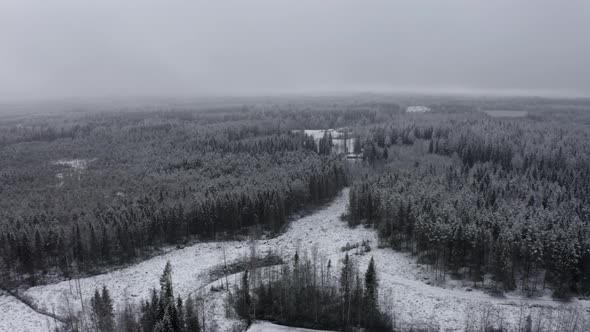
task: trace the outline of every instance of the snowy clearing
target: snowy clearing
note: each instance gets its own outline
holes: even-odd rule
[[[70,160],[63,159],[55,161],[51,163],[55,165],[67,166],[72,168],[76,170],[82,170],[86,169],[89,163],[95,160],[96,159],[72,159]]]
[[[417,106],[409,106],[406,108],[406,112],[411,113],[422,113],[431,112],[431,110],[430,108],[426,106],[419,105]]]
[[[56,322],[46,316],[36,312],[12,296],[6,295],[0,295],[0,331],[25,331],[29,332],[44,331],[49,331],[51,327],[55,327]]]
[[[271,323],[267,322],[254,322],[251,326],[247,331],[252,332],[323,332],[329,332],[324,330],[319,330],[299,328],[284,326]]]
[[[303,131],[305,134],[313,137],[316,144],[319,144],[320,139],[323,138],[324,134],[326,131],[332,136],[333,148],[333,153],[351,153],[354,149],[355,137],[348,137],[346,140],[346,147],[343,145],[345,144],[344,135],[345,128],[341,128],[339,129],[311,129],[297,130],[293,130],[293,132],[298,132]]]
[[[339,217],[346,211],[348,189],[344,189],[333,202],[312,214],[294,221],[286,232],[275,238],[257,241],[257,253],[263,255],[271,249],[289,260],[298,249],[302,255],[310,255],[313,245],[317,246],[319,254],[332,261],[337,269],[343,254],[341,247],[369,240],[372,250],[366,255],[354,255],[356,248],[349,251],[361,270],[365,270],[371,256],[375,257],[380,281],[381,306],[385,310],[391,310],[394,314],[397,326],[402,329],[414,327],[427,327],[438,330],[464,330],[466,326],[475,326],[489,320],[508,328],[517,328],[526,315],[547,317],[551,314],[556,324],[570,313],[589,315],[590,301],[573,300],[567,303],[555,301],[548,297],[529,299],[512,296],[497,298],[478,290],[468,291],[461,288],[448,289],[427,285],[423,280],[430,275],[411,255],[387,249],[377,249],[377,235],[375,231],[361,226],[351,230]],[[135,302],[148,296],[150,288],[158,287],[159,277],[167,261],[171,261],[173,268],[173,280],[175,292],[182,296],[198,293],[205,296],[208,304],[207,315],[209,323],[206,330],[232,331],[239,322],[236,318],[229,319],[225,317],[224,301],[227,292],[210,292],[210,286],[221,281],[209,282],[207,273],[210,269],[223,263],[223,248],[225,247],[228,262],[247,257],[251,249],[247,241],[201,243],[167,253],[123,269],[79,280],[83,300],[89,300],[95,289],[104,286],[110,288],[116,308],[128,302]],[[22,304],[14,303],[7,296],[0,296],[0,331],[25,331],[46,331],[47,317],[36,313]],[[40,308],[60,314],[68,310],[63,304],[67,298],[74,309],[80,308],[80,299],[76,294],[74,281],[64,281],[59,283],[30,288],[26,292]],[[231,275],[230,284],[239,283],[239,275]]]

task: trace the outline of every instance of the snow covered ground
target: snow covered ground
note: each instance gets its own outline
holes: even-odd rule
[[[371,256],[375,257],[380,281],[381,306],[384,310],[392,310],[399,328],[428,327],[438,330],[462,331],[468,326],[476,327],[489,321],[511,328],[517,328],[530,312],[533,319],[538,316],[549,317],[557,323],[574,314],[590,316],[590,301],[557,302],[547,297],[529,300],[517,297],[496,298],[477,290],[467,291],[462,288],[447,289],[428,285],[424,282],[424,277],[429,275],[423,266],[419,266],[411,255],[387,249],[377,249],[377,236],[374,230],[361,227],[351,229],[339,218],[346,210],[348,190],[344,190],[333,202],[311,214],[294,221],[285,233],[275,238],[257,241],[257,253],[262,254],[268,251],[278,251],[286,258],[291,258],[297,249],[303,255],[311,255],[312,248],[316,245],[320,254],[337,266],[344,254],[340,249],[346,245],[368,240],[372,249],[367,255],[351,255],[361,269],[365,270]],[[172,261],[174,290],[183,297],[192,294],[203,296],[207,304],[208,331],[232,331],[240,324],[236,318],[225,318],[224,300],[228,293],[210,291],[211,286],[221,281],[211,283],[207,276],[208,270],[223,263],[223,247],[226,252],[228,262],[249,256],[250,247],[247,241],[200,243],[159,256],[120,270],[79,280],[83,300],[89,299],[95,289],[105,286],[111,290],[116,308],[122,306],[126,301],[134,302],[147,297],[150,289],[158,286],[159,277],[167,261]],[[0,331],[46,331],[47,317],[39,314],[5,296],[0,296]],[[26,292],[41,308],[58,313],[68,310],[63,304],[67,298],[73,309],[80,308],[80,299],[76,294],[74,282],[65,281],[60,283],[30,288]],[[239,275],[229,276],[231,284],[239,282]]]
[[[267,322],[257,322],[252,324],[250,328],[246,331],[251,332],[327,332],[329,331],[316,330],[290,327],[274,324]]]
[[[354,145],[355,137],[349,137],[346,141],[346,147],[343,145],[345,144],[343,131],[347,129],[342,128],[340,129],[304,129],[303,131],[305,134],[313,137],[316,144],[319,144],[320,139],[323,138],[325,131],[326,131],[332,136],[333,140],[333,153],[351,153],[354,149]],[[294,130],[294,132],[298,132],[301,130]]]
[[[55,161],[51,164],[58,165],[68,166],[76,170],[82,170],[86,169],[90,161],[91,162],[95,160],[96,159],[74,159],[68,160],[64,159],[60,159],[60,160]]]
[[[0,295],[0,331],[24,331],[28,332],[45,331],[49,331],[51,327],[55,327],[54,322],[52,319],[44,315],[39,314],[12,296],[4,295]]]

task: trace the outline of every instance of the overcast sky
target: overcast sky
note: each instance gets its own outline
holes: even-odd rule
[[[36,99],[72,97],[179,96],[344,92],[431,91],[457,91],[524,92],[590,96],[590,1],[498,0],[365,1],[329,0],[238,0],[234,1],[68,0],[0,0],[0,100]]]

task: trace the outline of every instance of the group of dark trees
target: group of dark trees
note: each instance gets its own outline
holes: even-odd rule
[[[255,319],[268,320],[291,326],[344,331],[353,331],[362,328],[372,331],[393,331],[391,319],[378,308],[378,282],[374,259],[370,263],[363,277],[354,265],[351,258],[346,254],[340,271],[335,271],[330,260],[325,266],[318,266],[317,260],[301,259],[295,254],[292,265],[288,264],[282,266],[277,270],[268,270],[267,277],[257,284],[251,284],[248,270],[243,274],[241,284],[236,293],[236,298],[230,298],[239,316],[250,322]]]
[[[380,309],[378,293],[379,284],[375,262],[372,257],[363,276],[348,253],[342,261],[340,269],[336,270],[331,261],[319,260],[316,252],[311,258],[300,259],[296,252],[293,262],[259,269],[264,271],[256,271],[258,278],[251,278],[249,269],[242,273],[241,282],[227,298],[228,303],[248,325],[255,320],[271,320],[285,325],[347,331],[356,331],[361,328],[370,331],[394,331],[391,318]],[[102,291],[96,290],[94,295],[89,301],[90,310],[86,312],[69,310],[69,315],[63,319],[65,323],[56,328],[57,332],[91,331],[102,332],[198,332],[204,329],[204,321],[205,303],[189,295],[185,298],[175,295],[172,280],[172,265],[168,261],[160,278],[160,289],[152,289],[150,297],[137,303],[127,303],[121,310],[115,311],[109,289],[103,287]]]
[[[97,289],[94,296],[90,301],[90,312],[86,315],[84,311],[76,312],[71,311],[64,324],[57,328],[58,332],[94,331],[100,332],[201,332],[201,323],[199,319],[199,308],[191,294],[184,300],[181,296],[175,297],[172,281],[172,265],[168,261],[160,278],[160,290],[153,289],[150,299],[145,300],[140,304],[126,304],[124,308],[117,313],[114,309],[109,291],[105,286],[101,292]]]
[[[558,296],[590,292],[590,178],[590,131],[585,124],[571,121],[583,115],[575,113],[569,118],[541,113],[532,118],[506,120],[494,119],[474,113],[457,115],[445,114],[443,119],[436,113],[407,117],[401,130],[410,132],[412,147],[404,147],[395,133],[401,132],[397,122],[374,129],[367,136],[367,141],[378,146],[385,132],[385,149],[395,152],[395,159],[356,182],[350,190],[350,222],[355,225],[364,222],[377,226],[384,243],[398,249],[411,250],[435,269],[437,277],[444,278],[447,273],[470,278],[475,282],[482,281],[486,274],[492,275],[499,289],[514,289],[518,287],[531,293],[550,283]]]
[[[172,269],[170,263],[168,262],[160,279],[160,292],[153,288],[151,299],[144,302],[141,307],[141,315],[139,322],[142,331],[169,332],[200,332],[199,315],[195,302],[190,295],[184,304],[181,297],[175,298],[171,278]]]
[[[109,291],[106,287],[103,287],[102,292],[97,289],[96,288],[94,296],[91,300],[91,305],[92,311],[91,315],[93,324],[97,331],[102,332],[106,332],[115,331],[115,316],[114,312],[113,303]]]

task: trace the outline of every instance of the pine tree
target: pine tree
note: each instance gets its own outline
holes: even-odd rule
[[[250,295],[249,278],[249,271],[245,270],[242,277],[241,293],[242,291],[241,298],[242,302],[240,307],[241,315],[242,317],[246,317],[249,325],[250,325],[252,319],[250,313],[251,304],[252,304]]]
[[[21,238],[20,253],[20,257],[23,269],[24,272],[32,275],[34,272],[34,260],[33,256],[34,252],[33,251],[32,246],[27,235],[23,234]]]
[[[102,316],[102,301],[100,293],[98,289],[95,289],[95,291],[94,295],[91,299],[91,305],[93,316],[93,320],[95,324],[97,329],[99,329],[99,323]]]
[[[190,294],[186,301],[185,306],[185,310],[186,332],[200,332],[200,328],[197,310],[195,303],[191,295]]]
[[[345,327],[349,326],[350,318],[351,293],[352,275],[352,264],[349,258],[348,252],[346,254],[343,263],[340,279],[340,290],[342,298],[342,322]]]
[[[156,323],[156,324],[153,331],[156,332],[176,332],[172,324],[172,319],[169,311],[166,311],[162,319]]]
[[[144,331],[152,331],[154,328],[157,322],[160,318],[160,310],[159,297],[156,289],[152,289],[151,296],[151,300],[146,300],[142,307],[141,326]]]
[[[91,254],[89,258],[93,261],[97,261],[100,257],[100,256],[93,253],[98,253],[100,249],[98,244],[98,240],[95,233],[94,227],[91,223],[89,226],[90,238],[90,243],[89,250]]]
[[[120,314],[118,320],[118,330],[125,332],[135,332],[139,331],[140,327],[137,322],[135,314],[133,308],[130,304],[126,304],[124,310]]]
[[[115,331],[114,315],[113,308],[113,303],[108,290],[105,285],[103,286],[101,299],[102,303],[101,302],[102,312],[102,316],[103,324],[102,322],[103,330],[101,331],[107,332],[111,332]]]
[[[365,281],[364,302],[365,317],[368,327],[372,326],[375,316],[378,311],[378,284],[374,259],[372,256],[365,274]]]
[[[77,224],[75,225],[74,238],[74,257],[79,265],[79,268],[84,266],[86,254],[85,251],[84,241],[81,234],[80,226]]]
[[[177,297],[176,309],[178,320],[178,331],[185,331],[186,322],[185,312],[183,304],[181,297]]]
[[[35,257],[34,261],[36,270],[37,269],[39,269],[45,272],[45,251],[46,249],[41,235],[38,229],[35,232]]]
[[[168,261],[165,266],[163,273],[160,278],[160,297],[161,305],[164,309],[170,302],[174,303],[174,296],[172,282],[172,267],[170,261]]]
[[[113,308],[113,304],[108,289],[105,287],[102,288],[102,295],[97,288],[91,301],[91,306],[96,327],[99,332],[115,332],[115,325]]]
[[[103,225],[102,230],[102,239],[101,244],[102,244],[100,253],[103,260],[108,262],[111,258],[111,246],[110,239],[107,232],[107,228],[106,225]]]

